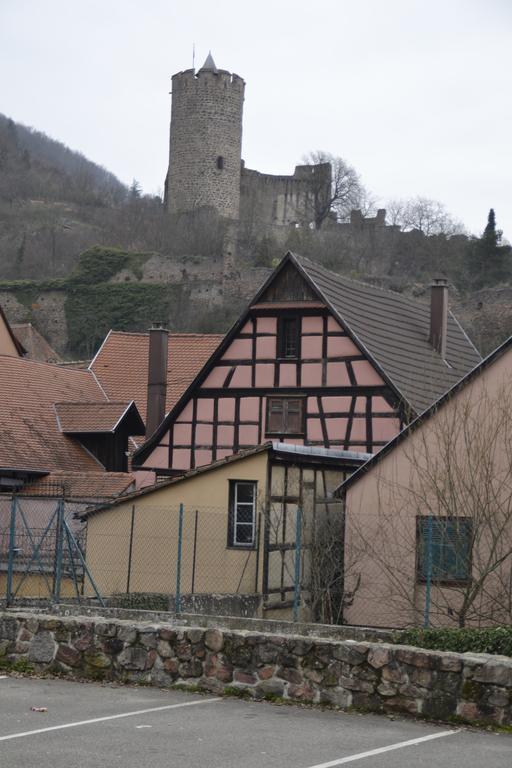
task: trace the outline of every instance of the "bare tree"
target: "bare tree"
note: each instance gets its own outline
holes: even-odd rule
[[[448,235],[465,234],[464,226],[450,215],[442,203],[428,198],[418,196],[414,199],[404,200],[391,200],[386,203],[387,220],[389,224],[398,225],[404,231],[418,230],[427,236],[441,234]]]
[[[312,210],[315,228],[320,229],[328,217],[334,217],[337,221],[346,219],[352,209],[361,207],[361,200],[363,196],[364,190],[358,174],[353,167],[340,157],[321,150],[311,152],[304,156],[303,163],[321,168],[330,165],[331,175],[329,184],[328,175],[324,172],[311,174],[309,184],[312,203]]]
[[[348,515],[350,529],[348,547],[353,560],[359,559],[359,576],[365,583],[366,597],[389,610],[390,624],[397,623],[391,617],[402,616],[409,623],[422,623],[426,614],[430,624],[486,625],[512,621],[512,386],[507,381],[493,391],[477,380],[448,402],[417,430],[391,455],[375,469],[376,509],[351,510]],[[372,572],[372,580],[364,575]]]

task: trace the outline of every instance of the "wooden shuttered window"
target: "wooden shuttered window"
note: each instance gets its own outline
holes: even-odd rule
[[[272,434],[278,434],[282,435],[287,434],[300,435],[304,434],[304,398],[297,398],[269,397],[267,409],[267,433]]]

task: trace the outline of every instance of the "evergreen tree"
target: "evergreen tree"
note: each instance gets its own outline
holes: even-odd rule
[[[501,246],[502,232],[496,228],[495,210],[491,208],[488,215],[487,224],[481,238],[473,238],[468,245],[467,264],[469,275],[469,283],[476,289],[506,281],[512,277],[512,249],[509,245]]]

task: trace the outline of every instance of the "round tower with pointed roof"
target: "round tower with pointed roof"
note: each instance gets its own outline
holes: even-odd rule
[[[210,52],[204,64],[197,72],[193,68],[176,74],[172,77],[172,95],[169,166],[165,184],[165,204],[170,213],[191,211],[204,207],[213,207],[220,215],[230,219],[238,219],[240,200],[242,118],[245,83],[242,78],[225,70],[217,68]]]

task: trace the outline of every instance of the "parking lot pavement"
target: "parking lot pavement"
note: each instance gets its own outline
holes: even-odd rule
[[[95,768],[99,766],[130,768],[296,768],[329,768],[357,763],[362,768],[506,768],[512,767],[512,736],[472,731],[371,715],[361,715],[220,698],[146,688],[9,677],[0,680],[0,765],[4,768]],[[30,707],[46,707],[48,712],[33,712]]]

